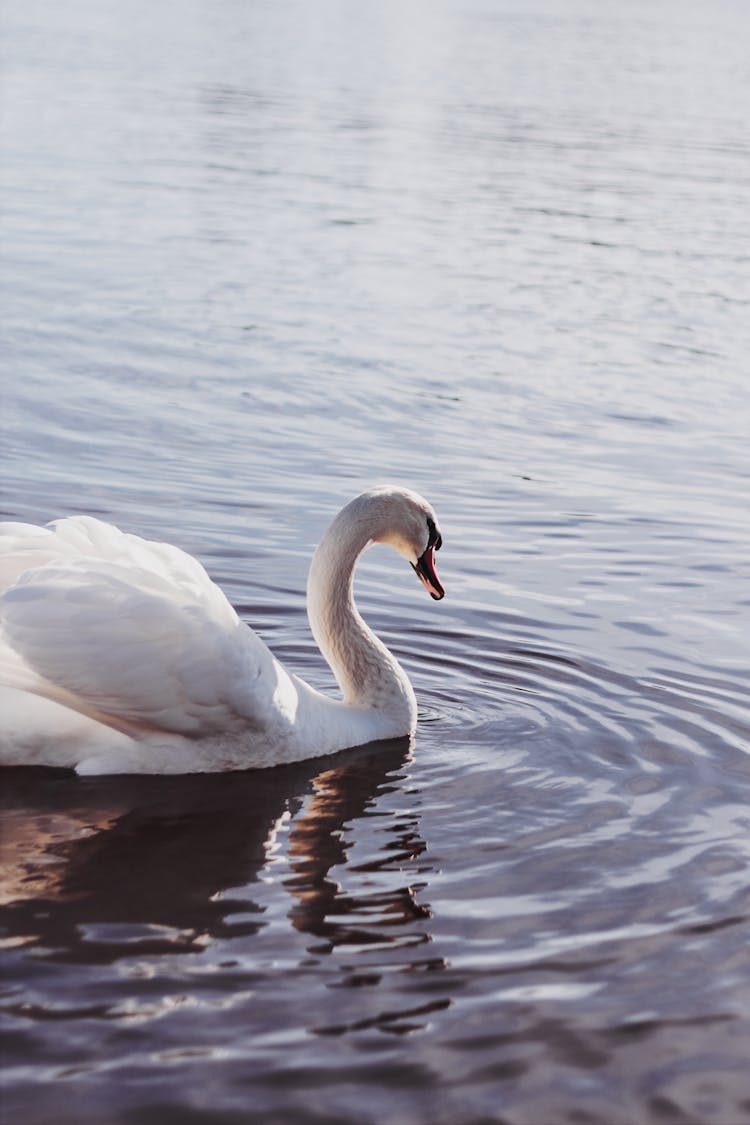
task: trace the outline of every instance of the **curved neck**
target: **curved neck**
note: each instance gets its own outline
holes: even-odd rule
[[[416,702],[411,684],[395,658],[369,628],[356,609],[353,596],[353,574],[358,557],[371,541],[373,528],[345,508],[334,520],[314,554],[308,580],[308,615],[315,640],[337,679],[347,704],[379,711],[387,711],[393,719],[399,718],[412,731],[416,720]]]

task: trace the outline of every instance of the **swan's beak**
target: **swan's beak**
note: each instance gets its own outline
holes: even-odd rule
[[[441,600],[444,596],[445,592],[437,574],[434,557],[434,546],[430,545],[424,552],[416,564],[412,564],[414,570],[434,600]]]

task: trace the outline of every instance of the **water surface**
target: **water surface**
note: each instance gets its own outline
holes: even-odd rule
[[[38,522],[83,510],[193,551],[277,654],[318,688],[333,687],[304,620],[304,587],[311,550],[338,506],[368,484],[394,480],[424,492],[441,516],[446,601],[432,604],[400,560],[378,548],[363,561],[357,587],[361,610],[406,666],[420,700],[417,740],[296,766],[224,777],[79,780],[55,771],[15,770],[3,776],[4,1115],[33,1123],[120,1125],[271,1122],[702,1123],[733,1125],[750,1118],[750,712],[747,356],[750,352],[749,10],[743,3],[596,5],[593,0],[416,4],[127,4],[7,2],[2,12],[2,516]]]

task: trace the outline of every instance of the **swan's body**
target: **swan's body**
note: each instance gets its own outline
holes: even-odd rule
[[[403,489],[379,488],[357,497],[338,514],[314,554],[308,584],[308,611],[313,632],[343,691],[343,701],[326,697],[283,668],[259,637],[243,622],[198,562],[177,548],[121,532],[110,524],[85,516],[62,519],[43,528],[17,523],[0,524],[0,765],[35,764],[75,768],[80,774],[208,772],[276,765],[414,732],[417,712],[413,690],[401,666],[361,619],[352,599],[353,573],[358,556],[372,541],[388,542],[409,560],[433,597],[443,596],[432,558],[441,541],[432,509],[420,496]]]

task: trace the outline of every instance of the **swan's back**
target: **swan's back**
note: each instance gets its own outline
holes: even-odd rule
[[[189,597],[212,607],[219,616],[226,615],[233,620],[237,618],[222,592],[210,579],[200,563],[182,550],[169,544],[144,539],[91,516],[75,516],[57,520],[44,527],[12,522],[0,523],[0,592],[4,591],[28,571],[56,564],[88,567],[92,571],[108,563],[122,568],[122,574],[132,574],[134,587],[139,585],[134,576],[139,573],[143,582],[159,583],[166,596]]]
[[[54,701],[123,732],[148,730],[200,738],[262,721],[272,704],[267,691],[247,689],[273,679],[273,657],[256,635],[240,621],[228,601],[197,561],[176,547],[142,539],[91,517],[71,517],[41,528],[20,524],[3,524],[0,539],[0,574],[4,588],[0,601],[0,674],[5,685]]]

